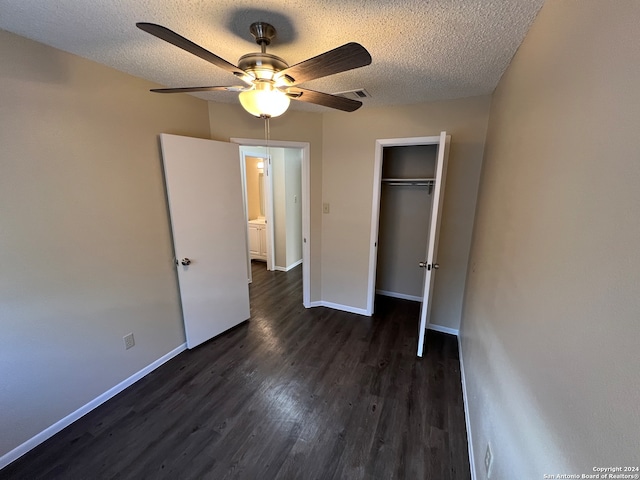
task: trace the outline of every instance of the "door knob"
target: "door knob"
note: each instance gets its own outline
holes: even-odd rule
[[[181,264],[184,266],[187,266],[191,264],[191,260],[190,259],[186,257],[181,260]]]
[[[419,262],[419,267],[422,268],[427,268],[428,270],[435,269],[439,269],[439,264],[435,263],[433,264],[429,264],[426,262]]]

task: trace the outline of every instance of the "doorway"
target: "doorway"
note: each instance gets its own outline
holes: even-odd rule
[[[419,335],[417,355],[422,357],[425,333],[428,327],[435,273],[438,269],[437,256],[438,238],[442,209],[450,136],[442,131],[439,136],[389,139],[376,140],[368,287],[367,314],[372,316],[376,289],[379,293],[421,302],[420,317],[418,323]],[[429,194],[428,198],[420,193],[421,188]],[[380,278],[378,278],[378,262],[380,262]]]
[[[270,186],[267,182],[269,159],[266,152],[262,147],[246,147],[240,146],[243,194],[248,226],[247,235],[249,254],[249,260],[255,260],[265,264],[268,271],[274,270],[274,241],[267,231],[267,219],[272,217],[267,211],[274,204],[267,202],[267,197],[272,197],[265,189]],[[249,284],[252,283],[252,269],[249,263],[247,268]]]
[[[288,271],[302,264],[303,294],[303,305],[308,308],[310,304],[310,241],[309,144],[305,142],[270,141],[268,150],[264,140],[236,138],[230,140],[240,145],[242,173],[245,190],[245,209],[247,213],[247,269],[249,281],[251,281],[251,259],[265,261],[267,270]]]
[[[383,158],[380,203],[378,243],[375,294],[421,302],[424,277],[417,263],[423,260],[426,253],[433,196],[433,180],[435,173],[436,145],[387,146],[383,151]]]

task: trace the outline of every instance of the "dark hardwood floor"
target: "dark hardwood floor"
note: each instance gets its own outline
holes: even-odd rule
[[[323,308],[304,309],[302,302],[300,266],[288,273],[269,272],[260,263],[254,265],[251,289],[251,320],[191,351],[185,351],[1,471],[0,478],[21,479],[359,479],[470,479],[456,337],[428,331],[425,358],[416,358],[418,303],[379,296],[374,317],[370,318]]]

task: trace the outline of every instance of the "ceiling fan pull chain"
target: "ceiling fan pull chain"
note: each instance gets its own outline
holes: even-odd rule
[[[265,134],[266,150],[268,166],[267,171],[267,175],[269,175],[269,172],[271,163],[270,158],[271,160],[270,151],[270,117],[268,116],[264,116],[265,126]]]
[[[267,154],[269,165],[270,167],[271,165],[270,142],[271,137],[270,130],[270,117],[266,118],[267,138]]]

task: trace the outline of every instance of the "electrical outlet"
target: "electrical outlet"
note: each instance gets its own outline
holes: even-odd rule
[[[329,214],[330,212],[330,204],[328,203],[323,203],[323,213],[325,214]]]
[[[135,345],[135,342],[133,333],[129,333],[123,337],[125,348],[127,350],[131,348]]]
[[[485,455],[485,459],[484,464],[485,462],[486,476],[488,480],[491,476],[492,469],[493,457],[490,445],[488,442]]]

